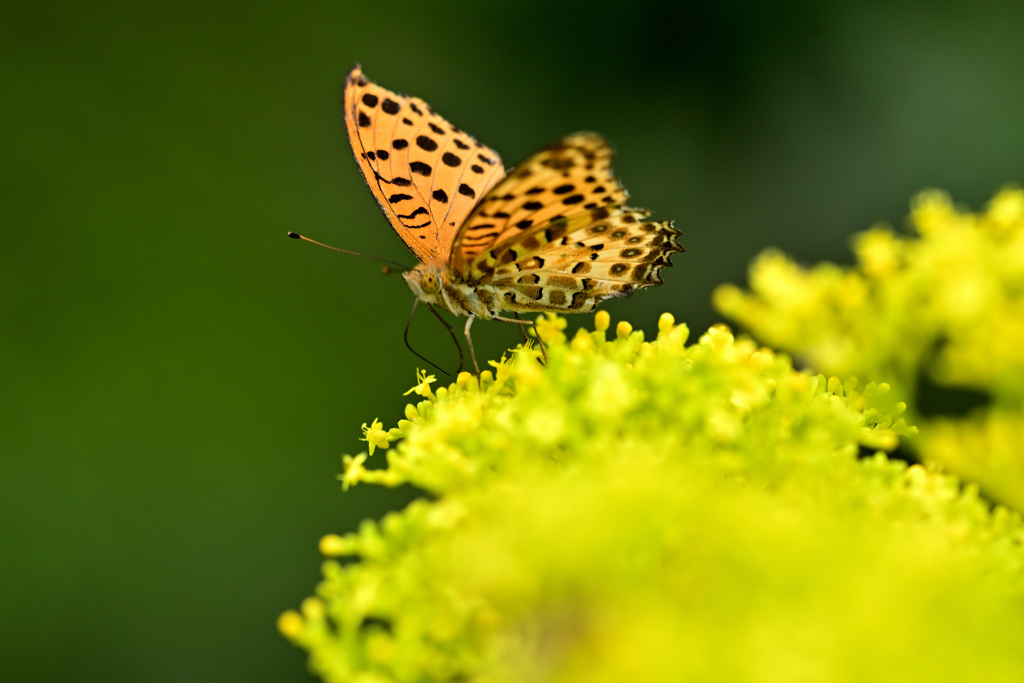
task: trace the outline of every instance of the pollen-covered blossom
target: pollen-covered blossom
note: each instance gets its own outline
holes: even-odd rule
[[[993,436],[1007,432],[1024,433],[1024,190],[1012,186],[997,193],[984,212],[974,213],[955,206],[949,195],[933,189],[921,193],[912,201],[910,219],[913,234],[901,234],[881,225],[856,235],[852,243],[857,262],[852,268],[825,263],[805,268],[775,250],[766,251],[751,265],[750,292],[728,284],[717,289],[715,301],[720,311],[741,323],[763,342],[793,354],[806,365],[827,374],[873,378],[891,385],[894,397],[907,405],[909,419],[922,428],[922,439],[907,442],[922,461],[942,466],[977,483],[998,501],[1024,511],[1024,455],[1019,447],[1004,448],[1005,440]],[[936,419],[920,414],[918,404],[940,400],[916,395],[923,385],[983,394],[976,411],[964,417]]]
[[[549,340],[546,362],[526,346],[504,357],[479,381],[466,373],[406,410],[397,428],[386,432],[376,419],[366,435],[392,442],[386,468],[365,469],[365,454],[347,458],[343,484],[411,485],[425,495],[400,510],[320,545],[326,557],[319,599],[281,617],[279,630],[310,653],[310,666],[326,680],[539,680],[563,682],[676,680],[789,681],[795,668],[824,672],[818,678],[854,680],[903,681],[907,670],[930,680],[968,680],[980,673],[995,681],[1024,677],[1024,651],[1004,634],[1023,630],[1021,518],[992,507],[952,477],[890,459],[883,451],[913,440],[917,430],[906,422],[907,405],[886,382],[795,371],[787,357],[717,324],[687,346],[688,328],[663,314],[652,342],[620,322],[610,340],[611,320],[602,314],[593,331],[580,330],[571,341]],[[795,639],[780,623],[806,625],[816,637]],[[1009,443],[1014,431],[989,429],[991,444]],[[419,372],[420,388],[429,389],[428,377]],[[873,656],[887,642],[900,646]]]
[[[402,394],[407,395],[413,393],[426,398],[432,398],[432,391],[430,385],[436,381],[436,377],[433,375],[421,370],[417,370],[417,385]]]
[[[390,446],[390,442],[388,432],[384,430],[382,425],[379,420],[375,418],[370,426],[363,422],[361,429],[364,435],[360,440],[367,442],[369,445],[369,454],[372,455],[376,447],[386,449]]]
[[[545,313],[538,316],[535,322],[538,335],[543,342],[553,344],[563,343],[566,339],[564,331],[567,325],[567,320],[563,317],[550,313]]]
[[[344,490],[348,489],[352,486],[364,480],[366,472],[365,465],[367,454],[362,453],[354,456],[345,454],[342,458],[343,466],[343,473],[338,476]],[[370,446],[371,455],[374,448],[373,442]]]
[[[545,314],[537,323],[548,353],[521,345],[476,379],[467,373],[431,392],[434,377],[417,372],[419,401],[387,432],[376,419],[363,431],[370,448],[391,446],[385,467],[366,469],[367,453],[344,457],[343,485],[403,486],[422,495],[394,512],[322,541],[323,579],[315,594],[278,619],[280,633],[309,652],[309,666],[326,681],[486,681],[490,682],[707,681],[782,683],[796,679],[896,683],[905,681],[1024,680],[1024,581],[1024,475],[1020,444],[1024,434],[1024,193],[1008,189],[981,216],[962,212],[940,193],[922,194],[913,207],[917,238],[875,227],[854,240],[858,268],[822,264],[806,269],[777,251],[765,253],[752,268],[750,293],[733,286],[718,290],[717,304],[758,336],[758,341],[716,324],[690,344],[688,327],[662,314],[653,339],[623,320],[614,327],[604,311],[566,342],[563,319]],[[914,389],[921,376],[950,386],[982,388],[990,401],[964,417],[924,418]],[[910,466],[891,452],[911,448],[924,463]]]

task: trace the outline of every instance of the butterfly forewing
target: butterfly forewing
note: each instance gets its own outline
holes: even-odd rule
[[[585,132],[571,135],[531,156],[513,170],[480,202],[457,235],[451,259],[451,269],[472,279],[471,265],[484,251],[546,226],[552,222],[586,214],[596,207],[622,205],[629,195],[611,172],[612,148],[600,135]]]
[[[504,168],[498,154],[445,120],[422,100],[393,92],[368,81],[358,65],[348,74],[344,94],[345,121],[356,161],[371,191],[394,230],[421,262],[442,265],[448,262],[456,234],[480,199],[504,177]]]

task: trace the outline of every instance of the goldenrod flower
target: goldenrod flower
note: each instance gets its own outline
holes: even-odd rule
[[[432,398],[432,392],[430,385],[436,381],[436,377],[431,374],[427,374],[426,371],[417,370],[417,385],[402,394],[407,395],[413,393],[428,398]]]
[[[765,343],[793,354],[808,366],[836,376],[856,375],[891,384],[895,396],[907,406],[910,419],[921,427],[926,438],[909,444],[923,461],[938,464],[977,482],[998,500],[1024,511],[1024,455],[1020,449],[1005,450],[981,424],[1001,424],[1024,411],[1024,191],[1012,186],[997,193],[984,213],[972,213],[956,207],[948,195],[935,189],[923,192],[912,201],[911,222],[916,235],[901,235],[882,225],[855,236],[853,245],[858,264],[849,268],[823,263],[806,269],[776,251],[766,251],[751,266],[751,292],[727,284],[716,291],[715,301],[718,309],[741,323]],[[934,434],[928,428],[931,421],[919,413],[917,391],[923,378],[943,387],[983,393],[991,405],[978,404],[982,411],[966,419],[936,421]],[[1000,417],[993,423],[989,411],[998,411]]]
[[[364,435],[360,440],[367,442],[369,445],[369,454],[372,455],[376,447],[387,449],[390,443],[387,431],[383,430],[382,425],[376,417],[369,427],[364,422],[361,428]]]
[[[323,580],[298,611],[284,612],[277,624],[282,634],[309,652],[309,667],[326,681],[465,681],[589,683],[596,681],[899,681],[1024,680],[1024,580],[1024,456],[1024,193],[1012,187],[996,197],[985,214],[965,213],[940,192],[923,193],[912,205],[916,236],[875,227],[853,239],[857,266],[801,266],[777,251],[767,251],[751,267],[751,291],[728,285],[715,293],[718,307],[754,332],[758,341],[717,324],[688,344],[689,328],[664,313],[651,340],[625,320],[612,327],[607,312],[567,341],[562,318],[546,314],[537,321],[547,354],[520,345],[477,379],[467,374],[433,390],[434,377],[417,371],[416,397],[389,431],[376,419],[362,430],[370,451],[391,445],[384,468],[366,469],[367,453],[343,457],[342,485],[406,486],[424,495],[380,519],[363,520],[356,531],[321,538]],[[989,399],[967,416],[928,417],[919,407],[916,387],[922,376],[949,387],[981,389]],[[897,448],[913,450],[923,464],[910,465],[889,455]]]

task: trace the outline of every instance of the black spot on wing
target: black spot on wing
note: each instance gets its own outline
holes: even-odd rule
[[[572,167],[574,163],[571,159],[565,158],[550,157],[539,162],[544,166],[556,170],[564,170]]]
[[[398,215],[399,218],[404,219],[410,219],[422,214],[428,214],[427,210],[421,206],[416,209],[408,214],[402,215]]]

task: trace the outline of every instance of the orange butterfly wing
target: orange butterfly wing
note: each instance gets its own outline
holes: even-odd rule
[[[471,263],[483,252],[557,221],[587,214],[594,208],[623,205],[629,195],[611,171],[613,149],[601,136],[594,133],[583,132],[571,135],[534,154],[510,172],[476,208],[466,221],[455,240],[456,247],[451,258],[451,269],[469,278]]]
[[[585,132],[573,134],[531,156],[513,170],[476,207],[455,239],[450,268],[471,286],[485,283],[497,288],[507,309],[522,311],[558,310],[587,311],[607,297],[630,296],[635,289],[661,284],[660,269],[671,264],[671,254],[683,250],[674,240],[678,233],[670,221],[647,221],[650,211],[624,206],[628,194],[611,170],[613,149],[600,135]]]
[[[421,99],[395,93],[370,82],[357,64],[347,75],[344,93],[344,113],[349,140],[362,175],[385,216],[398,235],[421,262],[447,266],[457,233],[477,203],[506,175],[499,155],[444,119]]]

